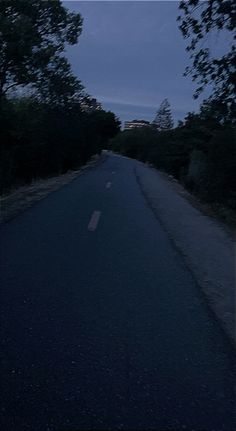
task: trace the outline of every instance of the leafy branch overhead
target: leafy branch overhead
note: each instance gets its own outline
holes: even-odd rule
[[[177,19],[179,23],[179,27],[184,37],[190,40],[186,49],[190,54],[192,65],[186,69],[185,75],[192,75],[193,79],[199,85],[194,96],[196,99],[208,83],[213,85],[213,96],[218,98],[229,105],[231,109],[235,108],[234,98],[236,91],[236,50],[233,42],[236,38],[235,27],[236,29],[236,2],[233,0],[209,0],[205,1],[195,0],[182,0],[179,7],[181,14]],[[216,56],[213,49],[206,45],[208,34],[215,36],[224,35],[231,39],[231,43],[228,43],[228,48],[223,56]]]
[[[1,0],[0,5],[0,49],[1,53],[0,62],[0,98],[12,88],[19,86],[25,86],[29,85],[40,93],[41,91],[45,94],[46,84],[50,82],[49,91],[49,95],[55,88],[55,86],[60,87],[56,84],[60,79],[62,86],[66,83],[64,96],[70,96],[73,92],[82,88],[78,80],[73,76],[69,62],[63,55],[66,44],[76,44],[81,33],[82,29],[82,19],[80,14],[76,13],[70,13],[62,4],[60,0],[10,0]]]

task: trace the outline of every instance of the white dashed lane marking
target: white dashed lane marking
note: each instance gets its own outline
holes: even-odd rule
[[[111,182],[107,182],[106,187],[107,189],[111,187]]]
[[[95,231],[98,225],[99,220],[101,215],[101,211],[94,211],[89,222],[88,226],[88,230],[91,231]]]

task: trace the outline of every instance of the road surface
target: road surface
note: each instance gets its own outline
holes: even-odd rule
[[[1,228],[2,269],[1,274],[1,340],[2,387],[1,396],[2,431],[49,431],[117,429],[229,431],[235,429],[234,358],[232,350],[218,324],[214,319],[190,273],[145,201],[134,174],[135,161],[110,154],[103,163],[43,200]]]

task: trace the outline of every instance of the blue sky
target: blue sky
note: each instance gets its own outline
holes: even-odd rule
[[[182,37],[177,25],[178,1],[64,1],[65,6],[69,9],[80,12],[84,19],[83,32],[76,46],[68,48],[67,55],[72,65],[74,73],[79,77],[89,94],[101,101],[104,108],[113,111],[122,121],[137,118],[153,120],[156,111],[162,100],[167,97],[170,102],[175,120],[181,119],[190,111],[197,110],[199,106],[199,101],[194,101],[192,97],[196,85],[192,83],[190,78],[183,77],[185,66],[189,64],[188,55],[185,50],[186,42]],[[207,97],[207,92],[201,99]]]

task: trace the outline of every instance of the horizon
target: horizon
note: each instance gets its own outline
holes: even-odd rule
[[[209,96],[209,89],[205,90],[203,94],[196,100],[193,99],[193,94],[197,86],[190,78],[182,76],[186,66],[190,64],[189,57],[185,49],[187,44],[178,28],[177,20],[178,12],[178,1],[152,1],[148,2],[140,1],[86,1],[68,0],[63,3],[71,11],[80,12],[84,20],[83,25],[83,30],[77,45],[68,47],[67,54],[74,73],[81,81],[88,93],[102,103],[103,109],[113,111],[122,122],[135,119],[153,120],[161,102],[167,97],[170,103],[175,124],[186,116],[188,112],[198,111],[201,102]],[[218,45],[220,50],[224,49],[226,43],[221,41]]]

